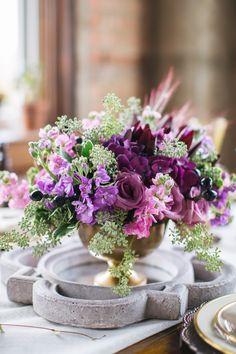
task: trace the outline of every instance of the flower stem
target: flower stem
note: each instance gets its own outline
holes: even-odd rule
[[[47,327],[37,326],[30,325],[16,324],[5,323],[1,323],[0,326],[0,332],[3,333],[4,333],[4,331],[2,327],[3,326],[15,327],[26,328],[40,329],[50,331],[56,333],[72,334],[76,334],[82,336],[83,336],[92,340],[98,340],[103,338],[107,335],[104,335],[100,337],[93,337],[84,333],[73,331],[60,330]]]

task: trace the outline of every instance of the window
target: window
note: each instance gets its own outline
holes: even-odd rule
[[[0,129],[19,129],[21,126],[22,107],[24,100],[24,93],[17,84],[20,78],[26,70],[30,70],[36,68],[39,64],[39,0],[13,0],[9,1],[0,1]]]

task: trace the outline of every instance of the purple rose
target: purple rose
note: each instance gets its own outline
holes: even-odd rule
[[[115,206],[120,208],[126,211],[128,210],[135,209],[140,207],[144,204],[146,199],[145,196],[145,187],[141,180],[140,176],[134,173],[127,172],[123,172],[118,176],[117,180],[116,185],[118,189],[117,202],[116,200]]]

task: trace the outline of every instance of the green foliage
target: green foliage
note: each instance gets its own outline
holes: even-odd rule
[[[197,167],[200,171],[202,176],[207,176],[212,178],[213,183],[217,188],[221,188],[224,184],[224,181],[222,177],[223,171],[219,166],[212,166],[212,164],[210,163],[204,163],[202,160],[200,164],[199,162],[197,165]]]
[[[134,118],[135,115],[139,115],[140,114],[142,109],[141,106],[141,100],[138,98],[134,97],[130,97],[127,101],[127,107],[121,112],[120,117],[121,121],[124,125],[125,126],[131,126],[133,122]]]
[[[131,291],[129,285],[129,278],[131,274],[135,260],[135,253],[129,248],[127,248],[124,252],[123,258],[121,262],[117,265],[110,268],[110,272],[113,277],[117,279],[118,279],[118,285],[113,289],[114,293],[121,296],[125,296],[129,295]]]
[[[190,252],[195,251],[196,257],[200,260],[206,262],[206,269],[210,271],[219,271],[222,264],[220,258],[220,252],[218,248],[212,249],[213,239],[213,235],[209,233],[208,228],[207,230],[207,225],[203,224],[197,224],[192,227],[190,227],[182,223],[176,224],[174,229],[171,230],[172,243],[183,244],[185,251]]]
[[[69,204],[66,204],[61,207],[58,207],[53,211],[44,207],[43,200],[38,202],[32,202],[25,208],[24,215],[19,224],[19,230],[14,230],[5,234],[0,237],[0,248],[4,250],[8,250],[12,249],[14,245],[24,248],[29,246],[30,242],[34,244],[34,250],[37,255],[41,255],[50,248],[55,246],[61,242],[61,237],[71,233],[77,226],[77,222]]]
[[[103,102],[105,113],[101,120],[100,126],[95,128],[89,129],[84,132],[85,138],[86,140],[90,140],[94,144],[98,144],[102,140],[108,140],[112,135],[116,134],[120,134],[124,128],[124,125],[119,116],[123,109],[120,98],[113,94],[109,94],[104,98]]]
[[[88,159],[85,157],[81,156],[78,158],[74,158],[72,161],[71,169],[75,172],[79,172],[77,173],[81,176],[87,176],[88,172],[89,172],[88,163]]]
[[[83,157],[89,157],[91,150],[92,152],[93,146],[93,145],[91,141],[89,140],[88,140],[84,143],[86,144],[83,144],[81,153]]]
[[[99,165],[104,165],[107,171],[110,176],[113,176],[117,174],[117,162],[114,153],[100,145],[94,145],[93,148],[90,153],[89,161],[90,161],[92,165],[94,170],[96,170]]]
[[[72,118],[74,119],[69,118],[65,115],[62,116],[57,118],[56,125],[61,132],[68,134],[76,133],[81,132],[82,128],[82,122],[77,118]]]
[[[130,293],[130,289],[128,285],[129,277],[133,268],[133,265],[135,261],[135,255],[130,246],[130,239],[124,234],[123,229],[123,224],[112,221],[107,221],[101,225],[99,230],[94,236],[90,242],[89,249],[96,255],[112,254],[113,250],[117,247],[123,248],[124,252],[123,257],[120,263],[111,267],[110,270],[112,276],[118,279],[118,285],[113,289],[115,293],[121,296],[125,296]]]
[[[38,168],[34,167],[30,167],[32,168],[29,168],[26,174],[28,182],[29,182],[30,187],[32,187],[34,183],[35,178],[38,172],[39,172]]]
[[[164,156],[180,158],[187,155],[187,146],[184,142],[180,141],[176,138],[171,141],[166,141],[166,139],[163,143],[163,148],[159,153]]]
[[[223,171],[220,166],[214,166],[215,162],[218,160],[218,156],[216,152],[213,151],[204,156],[201,152],[202,151],[196,151],[196,152],[192,157],[191,159],[196,163],[197,167],[201,172],[201,175],[211,177],[213,181],[213,183],[217,188],[221,188],[223,186],[224,182],[222,177]]]

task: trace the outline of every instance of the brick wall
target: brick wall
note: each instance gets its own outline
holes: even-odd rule
[[[178,78],[182,81],[182,85],[172,101],[171,106],[179,106],[190,100],[201,120],[206,122],[215,115],[227,112],[230,119],[236,122],[236,102],[235,97],[236,75],[236,63],[235,59],[236,47],[234,25],[236,13],[236,0],[231,0],[96,0],[76,0],[76,62],[77,66],[76,75],[76,113],[80,116],[85,116],[89,111],[101,108],[101,101],[106,93],[113,92],[117,94],[124,100],[133,94],[141,97],[159,82],[170,66],[174,66]],[[235,148],[236,124],[232,123],[223,151],[223,161],[232,169],[236,169]]]
[[[144,32],[143,30],[146,23],[146,18],[147,14],[144,8],[144,2],[140,0],[79,0],[77,10],[77,111],[81,116],[86,115],[89,110],[101,108],[101,100],[107,92],[114,92],[124,100],[133,95],[142,95],[144,91],[141,66],[147,55],[148,49],[145,43]]]

